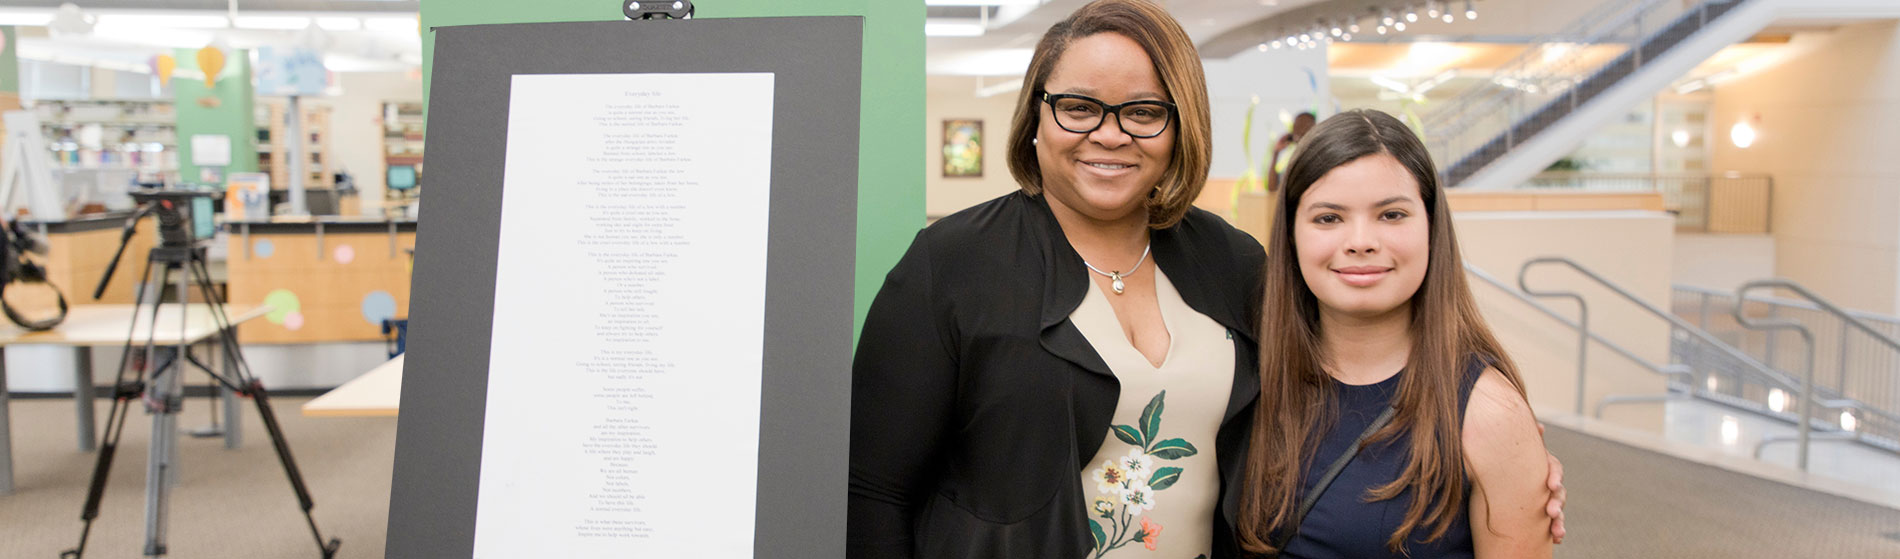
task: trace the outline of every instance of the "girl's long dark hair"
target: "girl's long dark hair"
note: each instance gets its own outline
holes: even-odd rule
[[[1420,289],[1410,298],[1412,348],[1394,400],[1398,411],[1392,423],[1373,435],[1371,442],[1409,434],[1410,457],[1397,481],[1370,490],[1366,500],[1386,500],[1412,489],[1413,499],[1399,527],[1386,544],[1397,553],[1416,530],[1426,530],[1425,542],[1441,538],[1466,504],[1466,476],[1461,435],[1459,388],[1464,364],[1473,357],[1484,359],[1522,393],[1522,383],[1513,364],[1482,319],[1467,284],[1448,206],[1433,164],[1421,140],[1394,117],[1372,110],[1354,110],[1335,115],[1315,127],[1304,139],[1287,171],[1268,241],[1260,338],[1261,389],[1248,454],[1237,530],[1242,546],[1252,553],[1273,553],[1273,534],[1290,523],[1301,496],[1302,478],[1333,418],[1331,379],[1324,373],[1318,300],[1302,278],[1293,239],[1294,219],[1303,194],[1331,170],[1366,156],[1391,155],[1416,179],[1429,224],[1429,262]]]

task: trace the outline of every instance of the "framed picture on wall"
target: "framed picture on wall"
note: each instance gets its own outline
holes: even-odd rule
[[[943,122],[942,177],[981,177],[983,168],[983,122],[979,119],[945,119]]]

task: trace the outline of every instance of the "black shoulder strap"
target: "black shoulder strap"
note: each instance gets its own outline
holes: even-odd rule
[[[10,321],[30,331],[42,331],[49,330],[61,323],[68,313],[68,305],[61,291],[47,279],[45,270],[37,264],[25,258],[23,254],[15,254],[11,256],[18,259],[18,269],[11,278],[7,278],[8,284],[0,284],[0,311]],[[7,302],[4,296],[5,286],[15,282],[25,284],[43,284],[52,290],[57,299],[57,315],[36,321],[30,320],[18,312]]]
[[[1297,533],[1305,517],[1343,469],[1355,458],[1367,438],[1388,424],[1396,413],[1396,407],[1387,407],[1380,415],[1376,417],[1356,439],[1350,447],[1329,466],[1312,490],[1307,494],[1292,520],[1291,528],[1281,533],[1274,544],[1274,548],[1283,551]]]

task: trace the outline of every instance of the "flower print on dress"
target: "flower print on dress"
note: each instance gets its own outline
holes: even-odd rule
[[[1144,480],[1132,479],[1123,486],[1122,503],[1135,512],[1143,512],[1152,510],[1156,506],[1154,491]]]
[[[1097,484],[1098,492],[1119,496],[1123,490],[1129,478],[1128,472],[1113,460],[1104,461],[1103,467],[1092,471],[1093,479]]]
[[[1090,559],[1101,559],[1108,553],[1137,541],[1150,551],[1157,551],[1162,526],[1141,513],[1154,510],[1158,506],[1157,493],[1175,485],[1185,471],[1182,467],[1158,466],[1157,461],[1173,461],[1197,455],[1199,449],[1183,438],[1161,438],[1161,429],[1166,390],[1155,395],[1143,409],[1135,425],[1113,425],[1111,431],[1119,441],[1132,447],[1127,455],[1110,459],[1091,473],[1100,495],[1092,504],[1094,516],[1089,522],[1094,547]]]
[[[1153,459],[1145,453],[1143,448],[1132,448],[1128,455],[1119,459],[1119,465],[1133,478],[1147,479],[1152,470]]]
[[[1153,522],[1149,518],[1144,516],[1141,520],[1141,531],[1138,538],[1149,551],[1157,551],[1160,534],[1163,528],[1161,524]]]

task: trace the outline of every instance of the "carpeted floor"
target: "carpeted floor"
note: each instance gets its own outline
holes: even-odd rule
[[[1551,426],[1547,443],[1565,461],[1570,492],[1568,542],[1557,548],[1559,558],[1900,558],[1900,511],[1831,496],[1640,450]],[[254,411],[246,407],[246,445],[239,451],[224,451],[220,440],[181,438],[182,480],[171,502],[171,558],[246,559],[319,557]],[[280,398],[273,400],[316,502],[316,519],[327,535],[343,538],[342,558],[377,558],[383,555],[396,420],[385,418],[304,418],[296,412],[305,398]],[[13,400],[12,405],[17,493],[0,498],[0,558],[53,558],[74,544],[80,527],[79,514],[95,455],[76,451],[69,399]],[[131,418],[86,557],[108,559],[140,557],[143,543],[143,486],[149,417],[137,412]],[[190,429],[206,423],[205,400],[194,399],[181,424]]]
[[[1566,512],[1570,534],[1557,553],[1558,557],[1601,558],[1900,558],[1900,511],[1837,497],[1646,451],[1551,426],[1546,433],[1547,446],[1564,462],[1569,499]]]
[[[180,482],[171,495],[168,537],[170,557],[218,559],[316,558],[320,555],[254,407],[244,400],[244,447],[225,451],[222,439],[179,438]],[[303,418],[298,409],[308,398],[285,398],[271,400],[313,498],[315,520],[326,536],[343,539],[340,558],[383,558],[396,426],[395,418]],[[11,401],[16,494],[0,497],[0,558],[51,559],[75,545],[82,525],[80,514],[97,455],[77,451],[70,399],[15,400]],[[143,557],[146,452],[151,430],[150,417],[135,405],[115,460],[99,516],[87,545],[87,558],[111,559]],[[179,424],[188,430],[207,424],[207,399],[191,399]],[[109,400],[96,401],[102,430]]]

